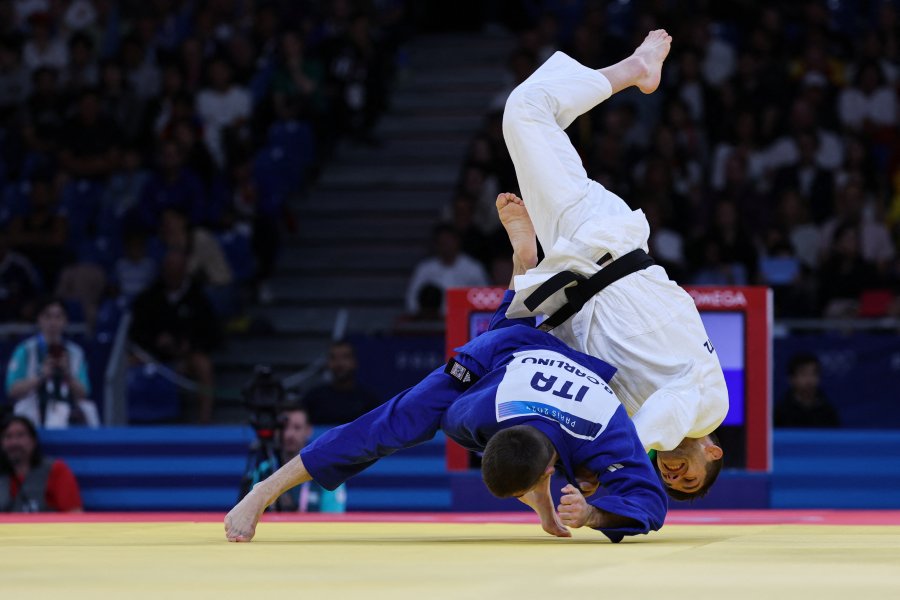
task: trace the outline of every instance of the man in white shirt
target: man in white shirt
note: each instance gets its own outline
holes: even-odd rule
[[[406,304],[408,312],[415,313],[420,309],[418,298],[421,288],[430,284],[444,291],[452,287],[488,286],[488,278],[484,267],[476,260],[461,252],[459,235],[451,225],[443,224],[436,227],[434,233],[435,256],[422,261],[416,266],[407,289]]]
[[[250,117],[252,110],[251,96],[246,88],[232,83],[232,69],[224,59],[217,58],[209,66],[211,87],[202,90],[197,96],[196,105],[197,111],[204,123],[204,132],[208,149],[219,167],[224,166],[226,158],[223,137],[224,129],[238,125]]]
[[[719,472],[723,453],[711,433],[722,423],[729,406],[723,371],[691,297],[646,257],[649,226],[642,210],[631,211],[623,200],[588,177],[564,130],[573,120],[617,92],[635,85],[647,94],[658,88],[662,64],[670,50],[671,38],[662,30],[651,32],[632,56],[610,67],[592,71],[562,53],[556,53],[509,96],[504,115],[504,138],[513,160],[527,211],[508,211],[518,200],[513,194],[501,194],[497,205],[519,261],[532,252],[535,233],[546,253],[544,261],[515,279],[516,296],[507,314],[511,318],[540,313],[550,315],[550,322],[567,307],[578,312],[551,330],[554,335],[573,348],[608,361],[620,370],[610,385],[632,418],[644,448],[657,450],[657,465],[670,495],[681,500],[705,493]],[[596,293],[586,292],[582,306],[572,300],[581,293],[571,293],[588,278],[601,279],[626,270]],[[566,271],[583,279],[573,287],[558,288],[535,306],[533,292],[546,289]],[[536,252],[526,259],[536,265]]]

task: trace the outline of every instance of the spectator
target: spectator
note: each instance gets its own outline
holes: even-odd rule
[[[456,194],[452,204],[451,223],[458,235],[462,252],[476,259],[486,266],[488,262],[490,251],[487,237],[478,226],[478,219],[476,219],[476,210],[477,206],[475,198],[463,192]],[[498,212],[495,207],[494,213]]]
[[[129,214],[134,214],[138,212],[142,195],[150,177],[148,170],[143,167],[141,154],[136,146],[126,146],[121,153],[120,167],[111,177],[106,186],[100,204],[100,208],[103,221],[112,230],[119,229]]]
[[[147,255],[146,236],[140,230],[133,230],[126,233],[124,244],[125,251],[124,256],[116,261],[114,268],[114,279],[118,285],[119,292],[126,298],[129,303],[150,286],[157,279],[158,266],[156,262]]]
[[[10,250],[5,235],[0,235],[0,323],[12,321],[31,321],[30,312],[33,308],[32,304],[35,300],[40,287],[40,276],[27,258]]]
[[[23,50],[23,59],[26,67],[33,72],[42,67],[49,67],[61,71],[68,65],[69,58],[66,46],[60,39],[52,34],[53,24],[53,17],[48,13],[42,12],[33,14],[29,17],[30,33],[30,38],[26,43]]]
[[[860,249],[861,243],[858,224],[846,221],[834,230],[832,247],[824,259],[820,271],[820,302],[825,318],[853,317],[857,315],[860,295],[863,291],[877,285],[878,278],[874,266],[863,258]]]
[[[102,298],[107,286],[107,275],[104,268],[94,262],[82,261],[67,266],[61,273],[54,292],[57,297],[64,301],[69,308],[74,310],[71,316],[75,321],[84,322],[89,329],[93,328]]]
[[[799,134],[808,133],[814,136],[816,140],[816,163],[824,169],[834,169],[839,167],[843,160],[843,148],[840,138],[832,131],[826,129],[816,122],[816,117],[813,108],[806,99],[796,99],[792,104],[789,122],[790,132],[778,138],[766,151],[766,163],[769,169],[774,170],[797,163],[800,157],[800,150],[798,146]]]
[[[353,139],[367,143],[377,142],[372,133],[377,118],[386,107],[387,102],[386,91],[390,78],[389,65],[385,64],[384,55],[372,34],[369,17],[363,13],[358,13],[350,19],[344,36],[336,41],[330,54],[328,77],[337,90],[339,111],[338,120]]]
[[[273,510],[280,512],[345,513],[346,509],[346,488],[343,484],[331,492],[314,482],[310,481],[295,487],[282,494],[275,502]],[[276,441],[280,447],[280,463],[276,468],[297,456],[313,436],[313,426],[310,422],[306,409],[301,406],[285,409],[280,418],[281,427],[276,434]]]
[[[60,161],[64,169],[75,178],[104,179],[118,166],[118,151],[119,141],[115,124],[103,115],[100,95],[94,88],[81,93],[78,104],[78,113],[66,126],[61,143]]]
[[[176,209],[168,209],[163,212],[160,222],[160,240],[168,252],[184,253],[187,258],[188,275],[201,283],[216,287],[230,286],[233,280],[233,274],[219,243],[209,231],[201,227],[191,228],[186,215]]]
[[[184,153],[180,145],[174,141],[165,141],[160,144],[157,171],[151,175],[143,191],[136,222],[150,231],[156,230],[159,225],[162,213],[168,209],[174,209],[191,216],[192,223],[198,224],[202,222],[206,201],[203,183],[193,171],[184,165]]]
[[[858,66],[853,85],[844,89],[839,96],[839,113],[842,124],[850,130],[874,132],[880,128],[891,128],[897,124],[897,95],[893,88],[887,84],[880,65],[874,61],[869,61]]]
[[[821,365],[817,357],[811,354],[797,354],[791,358],[789,365],[789,387],[782,400],[774,409],[774,426],[789,428],[836,428],[840,426],[839,416],[820,386]]]
[[[361,386],[357,380],[358,365],[354,347],[347,341],[332,342],[328,352],[327,367],[328,383],[311,389],[304,397],[302,403],[307,408],[310,421],[317,424],[337,425],[349,422],[378,406],[380,402],[374,393]]]
[[[853,223],[859,228],[861,255],[864,260],[882,268],[895,257],[895,249],[886,225],[871,217],[871,210],[866,211],[866,201],[861,183],[856,179],[851,179],[838,191],[835,215],[821,227],[822,254],[828,254],[837,244],[837,230],[842,224]]]
[[[196,111],[204,123],[207,146],[214,161],[221,169],[226,164],[226,134],[228,130],[236,128],[249,119],[252,109],[250,92],[244,87],[236,84],[232,81],[232,70],[225,58],[216,58],[209,65],[209,86],[201,90],[196,99]]]
[[[141,130],[143,115],[143,107],[140,100],[127,83],[121,66],[117,62],[107,61],[101,66],[100,73],[101,80],[100,84],[102,111],[114,124],[120,138],[127,144],[133,144],[138,141]]]
[[[14,411],[16,415],[24,416],[34,423],[49,428],[64,428],[70,425],[87,425],[96,428],[100,423],[96,405],[86,397],[92,392],[84,352],[78,344],[64,338],[64,331],[67,324],[66,308],[59,299],[46,299],[36,308],[38,333],[15,346],[8,366],[6,378],[6,394],[14,403]]]
[[[0,512],[82,512],[82,503],[76,478],[70,469],[63,461],[42,456],[36,428],[29,420],[21,417],[12,417],[0,427],[0,442],[2,449],[0,456]]]
[[[799,157],[796,163],[782,168],[774,174],[774,194],[780,194],[788,188],[797,190],[810,208],[810,213],[814,221],[822,224],[833,211],[833,194],[834,184],[832,170],[825,169],[816,162],[818,140],[814,135],[805,131],[797,136],[796,141]]]
[[[121,54],[127,80],[131,89],[143,100],[148,100],[159,94],[161,76],[153,52],[148,52],[136,34],[131,34],[122,41]]]
[[[281,35],[280,52],[280,63],[275,72],[271,82],[275,114],[281,120],[295,113],[305,119],[314,118],[324,113],[326,101],[322,82],[323,76],[321,64],[307,56],[302,39],[299,34],[293,31],[288,31]]]
[[[49,176],[41,174],[32,178],[28,209],[24,214],[13,218],[8,231],[9,244],[29,259],[39,271],[48,287],[54,286],[65,259],[65,248],[68,228],[67,219],[59,208],[57,201],[54,197],[56,193],[54,182]]]
[[[94,57],[94,43],[92,38],[84,32],[75,32],[68,41],[69,63],[62,72],[61,76],[63,83],[70,92],[76,94],[86,89],[96,87],[100,82],[99,69]]]
[[[5,38],[0,41],[0,124],[6,125],[28,96],[30,85],[30,76],[28,71],[22,64],[19,50],[15,41],[9,38]]]
[[[65,113],[65,102],[60,92],[58,84],[58,74],[56,70],[45,67],[35,70],[32,76],[31,94],[24,108],[22,119],[22,137],[27,149],[39,155],[47,155],[54,151],[63,131]]]
[[[415,313],[405,313],[396,319],[393,326],[393,333],[402,335],[441,334],[445,332],[445,320],[442,310],[444,295],[443,290],[431,284],[426,284],[419,289],[418,302],[419,310]]]
[[[427,284],[434,285],[445,291],[449,288],[454,287],[487,285],[488,278],[483,266],[474,259],[462,253],[459,235],[451,225],[439,225],[434,229],[433,239],[435,250],[435,256],[422,261],[416,266],[407,289],[407,312],[414,313],[418,311],[418,294],[421,287]]]
[[[664,267],[671,277],[677,281],[683,273],[685,260],[684,253],[684,241],[682,235],[667,226],[667,219],[663,218],[662,212],[656,203],[646,203],[643,208],[649,224],[651,233],[648,243],[651,254],[656,262]]]
[[[220,334],[210,302],[199,285],[189,279],[187,257],[184,253],[173,251],[166,255],[162,264],[160,277],[154,285],[136,298],[133,304],[133,317],[130,334],[130,339],[160,362],[174,364],[176,369],[196,381],[200,387],[197,393],[197,422],[208,423],[212,417],[213,403],[214,368],[209,354],[220,344]]]

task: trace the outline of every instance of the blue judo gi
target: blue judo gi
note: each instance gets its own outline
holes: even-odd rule
[[[571,349],[551,335],[534,328],[533,319],[506,319],[505,314],[514,292],[507,292],[487,331],[458,349],[456,358],[448,366],[437,369],[416,385],[351,423],[330,430],[300,451],[305,467],[316,482],[328,489],[333,489],[380,458],[431,439],[438,430],[471,451],[482,451],[492,435],[502,429],[518,425],[534,426],[551,440],[559,456],[557,467],[571,483],[576,483],[575,469],[596,474],[607,495],[594,495],[586,500],[596,508],[633,519],[633,526],[599,530],[616,543],[627,535],[645,534],[662,526],[667,510],[667,497],[629,418],[608,385],[616,369],[600,360]]]

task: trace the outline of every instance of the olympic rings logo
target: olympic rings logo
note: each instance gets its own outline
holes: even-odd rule
[[[497,308],[502,301],[505,291],[501,288],[470,288],[467,292],[467,300],[472,307],[479,310],[493,310]]]

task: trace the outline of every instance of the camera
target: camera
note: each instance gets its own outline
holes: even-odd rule
[[[256,433],[258,438],[262,440],[273,440],[276,431],[280,426],[280,416],[284,408],[285,400],[285,390],[280,380],[275,377],[271,368],[266,365],[257,365],[254,370],[254,374],[243,390],[244,404],[250,414],[249,421]]]

